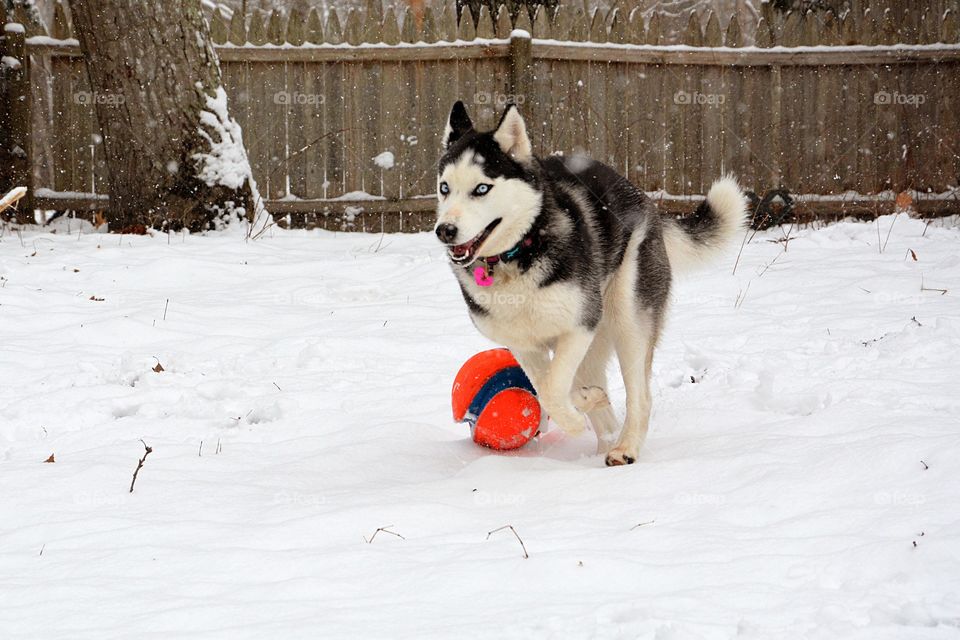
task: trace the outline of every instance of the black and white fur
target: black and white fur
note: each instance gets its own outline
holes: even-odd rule
[[[541,403],[552,420],[568,434],[581,433],[589,416],[608,466],[634,463],[646,435],[651,407],[649,383],[654,350],[663,325],[674,270],[706,260],[724,248],[744,226],[746,201],[734,178],[718,179],[694,215],[680,220],[661,217],[646,195],[608,166],[582,157],[534,157],[523,119],[515,106],[508,106],[495,131],[476,132],[462,102],[454,104],[442,141],[445,149],[438,170],[438,236],[446,245],[473,323],[488,338],[511,349],[536,389]],[[616,352],[626,388],[626,417],[617,439],[618,424],[607,398],[606,365]],[[517,256],[494,265],[492,286],[480,287],[472,274],[479,260],[500,255],[522,246]]]

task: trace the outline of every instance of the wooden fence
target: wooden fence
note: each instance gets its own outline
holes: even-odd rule
[[[911,190],[917,207],[924,213],[960,212],[956,188],[960,180],[960,33],[954,0],[938,0],[945,12],[916,11],[903,15],[860,13],[777,16],[768,10],[747,29],[736,15],[722,24],[718,16],[689,14],[678,44],[663,44],[661,14],[561,10],[554,16],[520,14],[514,25],[506,13],[455,16],[450,2],[417,15],[372,4],[368,12],[291,14],[211,15],[211,26],[233,115],[241,125],[254,173],[269,210],[292,224],[341,229],[417,230],[431,226],[439,140],[450,104],[463,98],[479,124],[490,126],[507,100],[520,103],[538,154],[585,152],[612,165],[648,192],[657,192],[666,210],[688,211],[717,175],[732,171],[757,194],[780,188],[801,196],[796,212],[804,215],[890,212],[896,192]],[[90,95],[83,63],[63,5],[58,4],[52,34],[7,32],[6,52],[25,61],[20,73],[32,87],[25,100],[11,101],[26,144],[19,175],[36,182],[33,201],[37,207],[91,211],[104,208],[108,179],[92,103],[102,97]],[[756,46],[742,46],[748,31]]]

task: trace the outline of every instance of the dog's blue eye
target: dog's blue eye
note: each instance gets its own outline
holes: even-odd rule
[[[478,196],[482,196],[488,193],[492,189],[492,185],[485,183],[480,183],[474,190],[472,194]]]
[[[448,195],[450,190],[447,182],[444,181],[440,183],[439,188],[439,192],[444,195]]]

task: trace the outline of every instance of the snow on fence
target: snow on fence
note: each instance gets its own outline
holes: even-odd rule
[[[659,193],[667,210],[687,212],[716,176],[731,170],[758,195],[777,188],[802,195],[794,212],[803,216],[882,213],[893,209],[895,193],[912,189],[915,205],[924,213],[956,212],[960,164],[960,34],[956,0],[934,0],[948,10],[905,13],[775,14],[768,3],[757,22],[691,13],[680,30],[663,28],[670,18],[662,14],[561,10],[553,16],[520,14],[515,24],[504,10],[494,17],[484,8],[474,20],[468,8],[459,22],[449,1],[416,13],[370,4],[367,11],[291,13],[211,14],[210,23],[233,116],[240,122],[261,193],[273,214],[290,214],[290,224],[366,230],[417,230],[431,226],[439,140],[449,106],[463,98],[481,125],[492,125],[506,101],[520,103],[539,154],[584,151],[620,169],[646,191]],[[21,73],[33,88],[13,111],[29,153],[17,161],[20,172],[38,176],[37,207],[101,210],[108,179],[93,104],[112,97],[91,95],[64,4],[58,2],[51,37],[37,30],[7,34],[8,54],[27,61]]]

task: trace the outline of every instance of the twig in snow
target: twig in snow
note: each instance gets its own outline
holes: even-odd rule
[[[142,439],[140,441],[142,442],[145,448],[145,452],[143,456],[139,461],[137,466],[133,474],[132,480],[129,491],[131,494],[134,490],[134,486],[138,476],[139,470],[142,468],[147,457],[153,451],[152,447],[148,446]]]
[[[202,454],[203,440],[201,440],[199,445],[198,456],[198,457],[202,457]]]
[[[941,295],[945,295],[948,291],[947,289],[935,288],[929,288],[925,287],[924,283],[923,276],[921,276],[921,292],[927,291],[936,292],[940,292]]]
[[[163,316],[163,320],[165,321],[166,319],[167,311],[169,303],[169,298],[167,298],[165,304]]]
[[[273,385],[279,390],[277,391],[282,391],[282,390],[276,382],[273,382]]]
[[[405,540],[405,537],[388,529],[394,525],[386,525],[386,526],[377,528],[369,539],[365,537],[363,538],[366,543],[370,544],[376,538],[377,534],[381,532],[395,536]]]
[[[43,553],[45,549],[45,543],[44,543],[41,548],[40,553],[39,551],[38,557],[42,557]]]
[[[637,528],[647,525],[655,523],[655,520],[650,520],[652,521],[644,522],[635,525],[630,529],[631,531]]]
[[[376,248],[371,252],[376,253],[377,253],[381,250],[383,241],[385,236],[385,231],[382,231],[379,239],[377,243],[376,244]]]
[[[929,468],[929,467],[926,462],[922,460],[920,461],[924,468],[924,470],[928,470]]]
[[[771,262],[764,266],[764,268],[759,272],[758,277],[762,277],[767,270],[776,263],[780,256],[786,253],[786,243],[783,249]]]
[[[751,230],[748,226],[745,231],[743,239],[734,265],[732,274],[735,275],[743,250],[745,246],[748,242],[748,236]]]
[[[217,447],[216,448],[215,455],[218,455],[221,451],[221,441],[218,437]]]
[[[752,281],[748,281],[746,289],[739,292],[737,298],[735,302],[735,309],[739,309],[742,305],[745,300],[747,294],[749,290],[750,282]]]
[[[885,239],[882,245],[880,252],[882,254],[886,247],[888,242],[894,225],[896,221],[900,214],[900,212],[897,212],[889,228]]]
[[[522,548],[525,560],[529,558],[529,555],[527,551],[524,543],[516,531],[513,526],[508,524],[500,527],[489,532],[486,539],[489,540],[490,536],[494,533],[507,529],[513,532],[514,536],[516,537]]]

